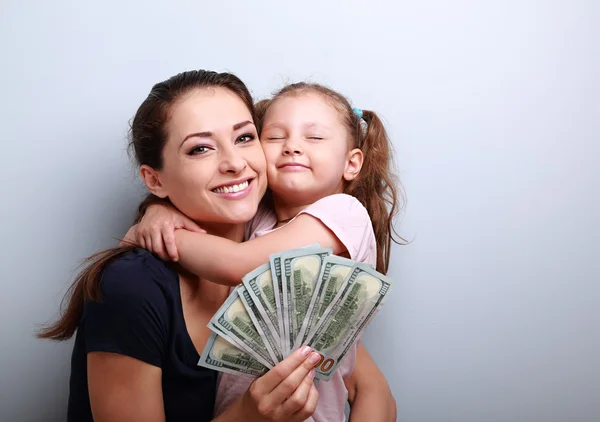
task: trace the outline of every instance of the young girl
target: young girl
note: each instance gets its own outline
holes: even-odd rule
[[[330,89],[316,84],[298,83],[285,87],[271,99],[258,104],[260,138],[266,159],[268,181],[270,190],[256,216],[247,226],[245,243],[235,243],[226,239],[186,230],[173,231],[174,227],[193,228],[194,224],[169,207],[151,204],[144,219],[127,234],[144,248],[165,256],[165,246],[171,258],[179,261],[183,267],[201,277],[232,286],[239,284],[246,273],[269,260],[270,254],[315,243],[332,248],[333,253],[375,266],[378,271],[385,273],[388,268],[391,243],[393,239],[393,218],[398,210],[398,195],[392,170],[391,148],[384,127],[375,112],[353,109],[345,97]],[[318,383],[319,404],[312,418],[316,421],[345,421],[344,410],[347,400],[351,402],[355,393],[352,376],[357,355],[366,354],[362,345],[357,345],[348,355],[330,381]],[[252,379],[221,373],[214,416],[225,410],[230,403],[247,389]],[[222,197],[243,195],[248,185],[247,180],[239,180],[233,185],[214,189],[214,194]],[[396,417],[381,409],[369,409],[369,415],[351,415],[351,419],[386,420]]]

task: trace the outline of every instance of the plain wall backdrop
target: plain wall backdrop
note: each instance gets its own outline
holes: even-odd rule
[[[400,174],[408,196],[408,207],[398,229],[412,244],[393,248],[390,274],[396,282],[392,295],[365,335],[366,345],[387,377],[398,404],[399,422],[592,422],[600,419],[600,83],[600,4],[597,0],[417,1],[156,1],[27,1],[3,0],[0,4],[0,135],[1,145],[0,222],[2,229],[0,276],[0,421],[64,421],[66,410],[71,342],[60,344],[33,339],[36,325],[52,320],[81,259],[100,249],[114,245],[129,225],[143,190],[125,151],[128,122],[154,83],[181,71],[198,68],[233,71],[245,81],[259,100],[289,81],[307,80],[326,83],[349,96],[356,107],[378,111],[384,118],[395,147]]]

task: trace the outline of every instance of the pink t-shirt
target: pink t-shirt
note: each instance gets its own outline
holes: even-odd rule
[[[344,194],[335,194],[324,198],[307,207],[297,215],[308,214],[318,219],[333,232],[344,245],[348,251],[351,259],[376,266],[376,243],[371,221],[367,211],[364,207],[355,197]],[[346,420],[345,411],[348,395],[344,379],[353,372],[356,356],[357,342],[341,363],[338,369],[328,382],[320,381],[316,382],[316,387],[319,393],[319,399],[317,408],[312,417],[306,420],[317,422],[342,422]],[[254,378],[222,373],[219,376],[215,406],[215,416],[221,414],[233,401],[246,392]],[[275,214],[266,208],[260,208],[254,218],[246,227],[246,239],[250,240],[273,231],[277,221]]]

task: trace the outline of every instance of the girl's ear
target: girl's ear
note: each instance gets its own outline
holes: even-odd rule
[[[344,180],[349,181],[354,180],[358,175],[362,167],[364,158],[363,154],[361,150],[357,148],[355,148],[348,153],[347,161],[343,176]]]

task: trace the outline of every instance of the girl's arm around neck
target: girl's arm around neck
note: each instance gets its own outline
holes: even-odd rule
[[[347,252],[345,247],[332,231],[318,219],[308,214],[301,214],[291,222],[284,226],[265,235],[243,243],[237,243],[228,239],[201,233],[196,233],[184,230],[177,230],[175,234],[180,264],[189,271],[205,279],[221,284],[233,286],[241,283],[242,277],[255,268],[269,261],[269,256],[274,253],[318,243],[323,247],[330,247],[337,256]]]

